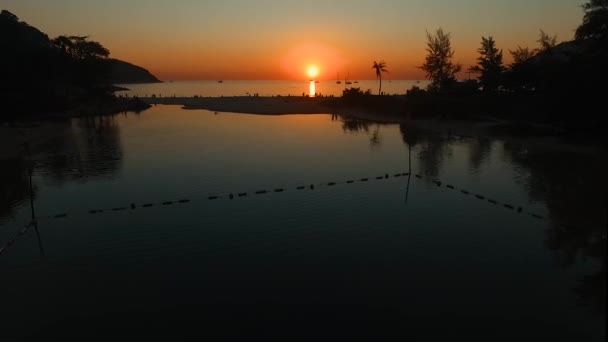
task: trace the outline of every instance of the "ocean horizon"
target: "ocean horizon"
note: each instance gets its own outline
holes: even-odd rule
[[[169,96],[184,97],[201,96],[205,97],[234,96],[279,96],[298,96],[310,94],[311,80],[189,80],[187,81],[165,81],[161,83],[129,84],[123,84],[117,85],[130,89],[125,91],[120,91],[116,94],[141,97],[156,96]],[[314,83],[316,95],[325,96],[341,96],[344,89],[349,88],[359,88],[363,91],[369,90],[373,94],[377,94],[379,90],[379,80],[352,80],[350,85],[341,80],[339,84],[334,80],[321,80]],[[414,86],[425,88],[430,82],[426,80],[382,80],[382,92],[389,95],[403,94]]]

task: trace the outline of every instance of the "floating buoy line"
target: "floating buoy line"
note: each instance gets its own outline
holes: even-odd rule
[[[118,212],[140,210],[151,210],[156,207],[163,207],[188,204],[194,201],[214,201],[226,199],[231,201],[241,198],[269,195],[273,193],[277,194],[295,190],[296,192],[309,191],[313,191],[320,188],[334,188],[340,185],[349,185],[357,183],[365,183],[369,184],[370,180],[374,180],[381,181],[396,178],[409,177],[414,176],[414,178],[424,180],[424,176],[420,174],[411,174],[407,172],[386,174],[380,176],[346,180],[341,182],[333,181],[323,183],[300,185],[293,188],[288,188],[278,187],[271,190],[261,189],[250,192],[229,192],[222,194],[210,194],[204,197],[192,198],[186,198],[156,202],[145,202],[140,204],[132,203],[125,206],[117,206],[108,208],[92,209],[85,212],[85,214],[93,215],[106,214],[114,212]],[[524,214],[536,219],[543,220],[546,218],[536,213],[524,210],[524,207],[508,203],[503,203],[478,193],[474,193],[465,189],[459,188],[452,184],[447,184],[437,179],[427,179],[427,180],[436,185],[437,188],[444,188],[449,190],[456,191],[462,195],[471,197],[505,209],[518,214]],[[4,253],[12,246],[13,246],[18,238],[26,234],[37,221],[32,221],[18,232],[14,237],[0,246],[0,256]],[[52,215],[39,217],[39,219],[64,219],[72,215],[76,215],[79,213],[69,213],[65,212]]]

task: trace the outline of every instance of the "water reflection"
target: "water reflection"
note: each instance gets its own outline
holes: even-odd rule
[[[58,137],[50,146],[47,155],[40,160],[42,166],[39,172],[54,184],[59,185],[69,181],[86,181],[92,179],[107,179],[112,177],[122,164],[123,154],[120,136],[120,129],[115,116],[101,116],[97,117],[87,117],[73,120],[70,125],[66,127],[66,132]]]
[[[0,223],[4,222],[8,218],[12,217],[14,211],[17,207],[26,203],[30,194],[29,180],[28,177],[28,168],[25,159],[19,158],[18,159],[0,160]],[[34,187],[33,192],[35,197],[36,190]]]
[[[83,182],[111,178],[121,168],[123,156],[122,146],[120,138],[120,128],[114,115],[74,119],[57,126],[57,130],[51,139],[43,146],[38,149],[32,158],[34,173],[40,180],[56,185],[61,185],[72,181]],[[15,209],[28,203],[30,192],[28,176],[29,172],[30,158],[25,149],[20,158],[5,160],[0,160],[0,223],[14,216]],[[37,187],[34,181],[32,188],[34,200],[37,192]]]
[[[315,97],[316,95],[316,88],[315,81],[313,80],[310,81],[309,90],[309,96],[311,97]]]
[[[547,232],[546,244],[548,248],[555,251],[563,267],[571,267],[580,262],[592,260],[595,271],[580,278],[578,286],[574,289],[580,296],[581,300],[598,312],[606,314],[606,273],[607,197],[607,185],[605,179],[607,168],[606,159],[583,153],[530,149],[526,146],[515,144],[504,144],[504,158],[517,165],[530,199],[544,202],[550,214],[551,227]]]

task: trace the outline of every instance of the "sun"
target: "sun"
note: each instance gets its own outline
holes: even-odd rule
[[[319,74],[319,70],[317,66],[313,65],[311,65],[307,67],[307,74],[310,78],[314,78],[315,77]]]

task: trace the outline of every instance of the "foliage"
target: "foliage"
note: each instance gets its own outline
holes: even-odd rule
[[[481,47],[478,50],[480,55],[478,58],[478,65],[471,67],[469,71],[480,73],[479,79],[483,87],[484,91],[488,92],[496,90],[500,84],[501,75],[504,69],[503,62],[503,51],[498,49],[492,36],[487,37],[489,38],[482,37]]]
[[[379,93],[377,94],[381,95],[382,93],[381,89],[382,87],[382,73],[385,72],[389,72],[386,68],[386,64],[384,61],[378,62],[374,61],[373,64],[372,69],[375,69],[376,76],[379,81]]]
[[[516,50],[509,50],[510,54],[511,54],[513,59],[513,64],[512,62],[511,67],[513,67],[517,65],[521,65],[527,63],[531,58],[535,56],[535,52],[527,47],[523,47],[519,46]]]
[[[549,50],[557,45],[557,36],[550,36],[541,29],[540,31],[539,38],[537,41],[538,42],[540,46],[538,52],[548,51]]]
[[[424,63],[420,68],[426,72],[428,79],[433,82],[429,86],[429,90],[437,91],[446,89],[453,85],[456,81],[455,74],[461,70],[461,65],[452,62],[455,51],[451,48],[451,40],[450,33],[445,33],[441,27],[433,35],[427,31],[427,55]]]
[[[343,90],[342,98],[346,101],[350,101],[355,100],[362,98],[366,96],[370,96],[371,92],[368,88],[368,90],[364,92],[358,87],[356,88],[352,87]]]
[[[577,28],[575,36],[577,40],[596,39],[600,39],[604,40],[608,38],[608,0],[591,0],[583,5],[584,15],[582,24]]]

